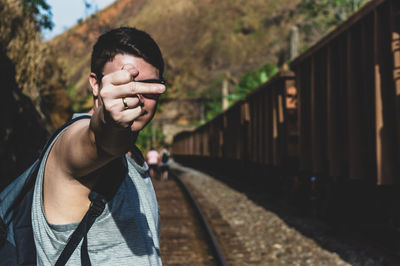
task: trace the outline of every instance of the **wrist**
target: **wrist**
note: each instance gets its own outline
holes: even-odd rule
[[[123,155],[128,151],[131,144],[133,142],[136,140],[135,133],[131,132],[130,128],[126,128],[122,127],[110,119],[107,119],[102,113],[101,108],[97,108],[94,113],[91,119],[89,128],[90,130],[90,138],[92,142],[96,147],[98,153],[113,157],[117,157]]]

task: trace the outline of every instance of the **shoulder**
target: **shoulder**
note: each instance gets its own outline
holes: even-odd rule
[[[82,150],[86,148],[81,138],[82,134],[88,134],[87,131],[90,121],[89,119],[81,119],[66,127],[56,138],[52,146],[48,148],[47,155],[44,159],[43,188],[43,206],[46,217],[49,222],[55,224],[71,223],[80,221],[84,214],[90,202],[88,196],[90,189],[90,184],[86,184],[77,180],[70,163],[79,155],[82,154]]]

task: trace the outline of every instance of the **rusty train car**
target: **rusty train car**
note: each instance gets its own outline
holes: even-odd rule
[[[276,169],[280,175],[293,176],[292,184],[305,194],[312,192],[311,183],[317,181],[320,208],[335,213],[332,209],[348,210],[347,214],[367,221],[374,212],[374,218],[384,216],[399,220],[394,209],[399,204],[400,128],[400,0],[372,0],[336,29],[290,63],[291,72],[284,72],[279,74],[210,122],[191,132],[184,132],[174,137],[173,154],[178,160],[207,160],[229,167],[250,167],[261,166]],[[302,185],[310,188],[301,190]]]
[[[288,71],[279,73],[269,81],[253,91],[243,99],[237,102],[227,110],[216,117],[212,120],[193,131],[182,132],[174,137],[173,146],[173,155],[177,160],[192,164],[193,162],[210,164],[227,168],[235,172],[242,168],[255,169],[259,166],[273,166],[277,168],[294,168],[288,166],[294,164],[297,159],[297,118],[295,78],[294,72]]]

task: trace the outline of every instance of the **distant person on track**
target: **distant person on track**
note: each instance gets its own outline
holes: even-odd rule
[[[155,113],[159,95],[165,91],[163,76],[164,64],[160,49],[153,39],[145,32],[132,28],[124,27],[112,30],[100,36],[93,48],[89,81],[94,97],[94,107],[90,112],[91,118],[78,120],[60,134],[49,149],[39,172],[33,196],[32,213],[32,222],[38,265],[54,265],[77,227],[93,202],[102,201],[105,205],[84,238],[73,251],[66,265],[80,265],[89,259],[92,265],[161,265],[159,235],[159,211],[153,187],[147,173],[148,167],[140,151],[134,144],[140,132],[151,120]],[[126,153],[130,150],[132,159]]]
[[[160,168],[161,174],[161,179],[165,181],[168,180],[169,162],[169,155],[168,151],[164,148],[161,152],[161,164]]]
[[[151,147],[146,156],[147,160],[147,163],[149,167],[149,170],[150,176],[155,179],[158,173],[158,166],[160,161],[160,157],[158,152],[155,148]]]

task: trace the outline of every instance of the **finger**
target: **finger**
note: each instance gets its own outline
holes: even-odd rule
[[[127,109],[132,109],[142,105],[141,99],[137,99],[139,98],[135,96],[132,97],[126,97],[109,99],[103,100],[103,105],[105,109],[109,112],[114,114],[118,113]]]
[[[141,105],[141,102],[139,98],[135,96],[133,97],[125,97],[118,99],[113,100],[116,104],[116,105],[120,107],[119,110],[123,110],[136,108],[136,107]]]
[[[130,125],[132,121],[133,121],[142,115],[145,111],[141,106],[138,106],[138,107],[131,109],[129,109],[122,111],[122,115],[123,114],[119,120],[122,125],[126,127]]]
[[[135,68],[130,68],[128,69],[123,69],[110,73],[106,75],[102,78],[102,83],[105,85],[110,84],[115,85],[119,85],[126,84],[132,81],[134,77],[136,77],[139,73],[137,69]]]
[[[133,81],[123,85],[118,86],[118,88],[115,92],[115,97],[128,97],[133,96],[139,94],[145,95],[148,94],[161,94],[166,91],[165,90],[165,86],[161,84],[144,83],[138,82]]]

